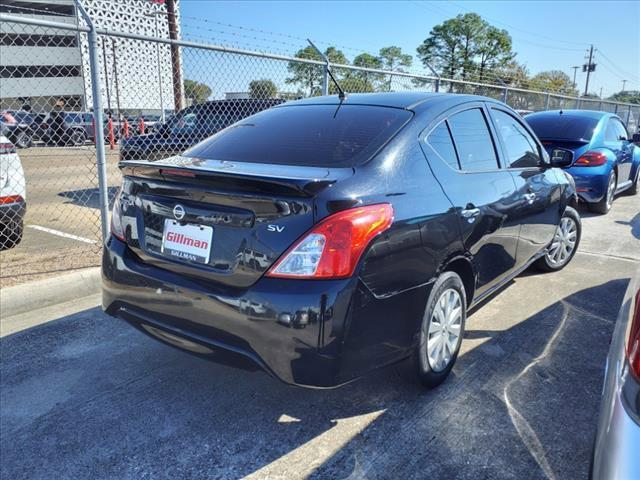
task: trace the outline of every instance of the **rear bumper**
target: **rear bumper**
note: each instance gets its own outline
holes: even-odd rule
[[[249,359],[276,377],[289,384],[318,387],[332,387],[348,382],[355,375],[346,375],[340,368],[342,341],[351,301],[359,280],[304,281],[262,278],[249,289],[223,292],[198,280],[191,279],[143,263],[120,241],[112,237],[105,246],[103,257],[103,308],[109,314],[123,319],[145,332],[166,343],[226,363],[234,357]]]
[[[628,411],[621,391],[619,390],[609,399],[610,403],[605,405],[604,414],[607,420],[606,428],[599,430],[596,442],[596,449],[594,454],[593,475],[593,480],[618,479],[631,479],[640,478],[640,459],[637,454],[640,443],[640,426]]]
[[[23,198],[22,200],[15,202],[4,204],[0,204],[0,226],[5,226],[14,224],[18,223],[22,221],[26,213],[26,202]]]
[[[590,203],[599,202],[606,194],[611,167],[607,165],[599,167],[572,167],[566,170],[575,180],[577,194],[582,201]]]

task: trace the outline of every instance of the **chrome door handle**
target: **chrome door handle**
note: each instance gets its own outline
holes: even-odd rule
[[[480,209],[478,208],[468,208],[461,211],[461,213],[462,217],[466,219],[469,223],[473,223],[479,215],[480,213]]]
[[[535,201],[536,197],[536,193],[532,192],[525,194],[524,197],[526,200],[528,204],[532,204]]]

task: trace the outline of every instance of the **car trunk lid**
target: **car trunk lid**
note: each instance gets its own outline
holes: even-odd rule
[[[125,178],[121,198],[126,241],[133,252],[144,262],[170,271],[195,277],[229,287],[246,288],[258,280],[288,247],[314,224],[314,198],[323,189],[353,174],[353,169],[256,164],[210,160],[189,157],[178,156],[156,162],[140,161],[120,163]]]

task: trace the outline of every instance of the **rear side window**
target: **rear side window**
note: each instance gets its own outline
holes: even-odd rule
[[[249,117],[214,135],[186,152],[186,156],[218,160],[308,166],[337,167],[351,167],[365,162],[411,118],[412,113],[402,109],[357,105],[302,105],[273,108]]]
[[[449,117],[448,122],[451,132],[458,154],[461,169],[466,171],[489,170],[498,168],[497,158],[493,142],[483,112],[478,108],[473,108],[453,115]]]
[[[503,141],[507,156],[509,166],[513,168],[519,168],[538,167],[540,164],[540,159],[536,142],[521,123],[512,116],[507,113],[500,110],[492,109],[493,119],[494,117],[498,133]]]
[[[451,168],[458,169],[460,168],[458,162],[456,151],[446,122],[442,122],[429,134],[427,141],[430,145],[438,154]]]
[[[589,142],[600,119],[576,115],[555,113],[553,114],[527,115],[525,119],[532,129],[541,140],[561,140],[570,141]]]
[[[620,121],[614,118],[610,118],[608,121],[607,126],[605,133],[605,140],[611,142],[616,142],[622,139],[627,139],[627,133],[625,128]]]

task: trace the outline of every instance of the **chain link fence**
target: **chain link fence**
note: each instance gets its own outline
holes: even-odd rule
[[[178,154],[207,137],[241,119],[285,101],[336,92],[324,62],[169,39],[165,18],[152,13],[145,17],[146,34],[97,29],[93,46],[89,25],[77,16],[48,21],[3,15],[0,30],[0,160],[0,283],[4,286],[79,267],[99,265],[103,220],[120,183],[118,160],[157,159]],[[530,91],[506,86],[473,83],[402,72],[394,72],[343,65],[331,65],[332,72],[346,92],[427,91],[478,94],[504,101],[522,113],[551,109],[592,109],[617,113],[631,132],[637,131],[640,106]],[[96,147],[97,137],[103,137],[104,149]],[[101,171],[104,179],[101,198]],[[92,67],[90,53],[96,56]],[[94,86],[100,94],[94,99]]]

